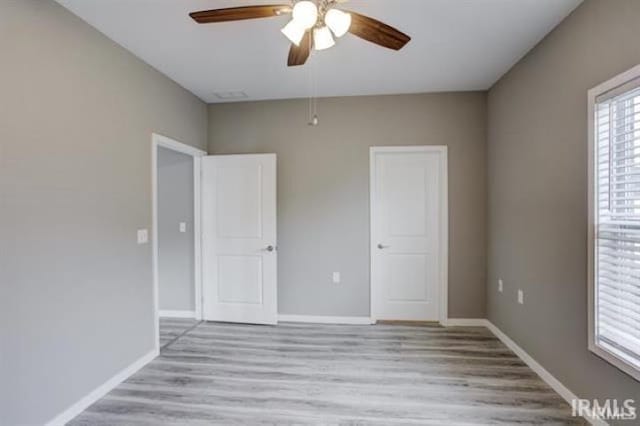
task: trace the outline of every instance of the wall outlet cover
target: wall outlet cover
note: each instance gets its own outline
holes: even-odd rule
[[[186,223],[184,222],[180,222],[179,225],[179,230],[181,233],[185,233],[186,231]]]
[[[334,284],[335,282],[336,284],[341,282],[341,279],[340,272],[333,272],[332,279]]]
[[[147,244],[148,242],[148,230],[146,229],[139,229],[137,232],[137,243],[140,244]]]
[[[520,304],[524,304],[524,295],[523,290],[519,289],[518,292],[518,303]]]
[[[504,288],[503,285],[503,281],[504,280],[500,279],[498,281],[498,291],[502,293]]]

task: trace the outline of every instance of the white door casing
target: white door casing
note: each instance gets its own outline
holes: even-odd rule
[[[184,144],[159,134],[153,133],[151,147],[151,168],[152,174],[151,178],[152,190],[152,227],[151,231],[153,291],[154,330],[156,351],[160,349],[160,340],[159,319],[160,315],[159,300],[158,243],[158,148],[162,147],[189,155],[193,157],[194,179],[194,224],[193,228],[194,242],[194,298],[195,312],[193,316],[197,319],[202,319],[201,276],[201,216],[201,175],[200,170],[201,158],[206,155],[206,152],[189,145]]]
[[[276,229],[276,154],[244,155],[207,156],[202,159],[202,186],[203,274],[204,320],[261,324],[277,324],[277,252]]]
[[[438,321],[445,322],[447,314],[447,150],[444,146],[412,147],[371,147],[371,313],[374,320]]]

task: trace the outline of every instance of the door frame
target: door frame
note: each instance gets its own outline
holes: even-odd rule
[[[152,251],[153,299],[155,346],[159,351],[159,320],[160,316],[159,301],[158,245],[158,151],[160,147],[191,156],[193,160],[194,204],[194,223],[193,227],[194,243],[194,280],[195,310],[194,317],[198,320],[202,320],[202,287],[201,262],[201,157],[206,156],[207,152],[156,133],[152,133],[151,149],[152,191],[152,229],[151,233]],[[177,313],[176,316],[184,316]]]
[[[440,274],[439,321],[443,326],[447,324],[448,314],[448,248],[449,242],[448,221],[448,148],[444,145],[431,145],[429,146],[378,146],[370,147],[370,236],[370,242],[369,246],[370,252],[370,315],[374,323],[377,319],[373,309],[374,256],[376,243],[374,239],[376,219],[375,210],[376,201],[375,184],[377,174],[376,161],[376,155],[380,153],[440,153],[441,169],[442,173],[440,181],[441,200],[440,213],[441,217],[439,230],[440,238]]]

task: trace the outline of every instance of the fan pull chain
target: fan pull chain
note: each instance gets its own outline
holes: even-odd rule
[[[319,123],[317,104],[317,80],[316,63],[313,59],[309,68],[309,81],[310,90],[311,94],[309,100],[309,120],[308,125],[316,127]],[[309,48],[310,52],[313,52],[311,44],[312,44],[312,37],[309,37]]]

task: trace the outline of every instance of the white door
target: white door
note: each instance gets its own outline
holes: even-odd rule
[[[446,147],[371,147],[371,263],[371,289],[372,317],[377,320],[437,321],[446,316],[446,287],[447,261],[446,257],[447,221],[447,164]]]
[[[204,320],[262,324],[277,324],[276,182],[276,154],[255,155],[203,156],[202,165],[203,305]]]

